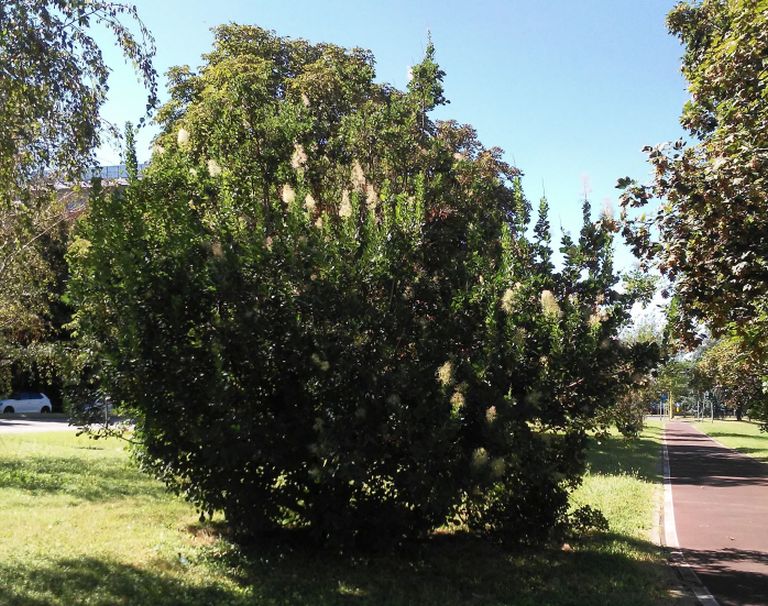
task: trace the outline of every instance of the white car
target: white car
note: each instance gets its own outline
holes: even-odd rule
[[[51,403],[48,397],[44,394],[37,392],[25,392],[14,394],[8,398],[0,400],[0,410],[3,414],[20,413],[50,413],[52,409]]]

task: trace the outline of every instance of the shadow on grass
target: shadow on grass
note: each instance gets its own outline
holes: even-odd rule
[[[663,602],[663,581],[668,574],[654,545],[613,535],[575,545],[573,551],[545,550],[511,553],[471,536],[436,536],[410,556],[343,556],[320,553],[283,541],[251,547],[247,553],[229,545],[212,546],[194,557],[188,568],[158,564],[149,570],[97,558],[65,559],[14,567],[0,564],[0,603],[12,606],[105,606],[115,604],[148,605],[310,605],[324,606],[349,604],[398,606],[413,605],[457,606],[493,604],[518,605],[649,605]]]
[[[768,443],[768,433],[751,434],[747,433],[738,433],[719,431],[715,429],[710,429],[704,433],[712,437],[730,437],[739,439],[743,439],[766,440]]]
[[[25,458],[0,458],[0,488],[21,490],[37,494],[63,494],[88,501],[102,501],[124,497],[167,498],[167,494],[162,486],[120,460],[86,460],[75,457],[35,457]]]
[[[161,573],[145,570],[111,561],[93,558],[55,560],[49,563],[30,566],[0,567],[0,603],[10,606],[60,606],[129,604],[133,605],[156,604],[239,604],[231,601],[229,593],[219,587],[197,587],[185,584]]]
[[[628,474],[651,483],[660,482],[661,476],[660,462],[662,429],[657,427],[648,427],[645,431],[645,436],[637,438],[626,438],[622,436],[613,436],[593,438],[589,446],[588,459],[588,469],[591,474],[610,475]]]

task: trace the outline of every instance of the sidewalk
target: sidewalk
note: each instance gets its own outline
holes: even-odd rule
[[[721,606],[768,606],[768,466],[720,445],[685,422],[669,422],[665,431],[668,451],[674,515],[678,541],[686,560]]]

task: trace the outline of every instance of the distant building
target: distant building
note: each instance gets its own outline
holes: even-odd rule
[[[93,179],[98,178],[102,180],[105,187],[119,187],[127,185],[128,174],[125,164],[103,166],[83,173],[82,180],[78,183],[60,183],[55,186],[60,200],[64,201],[67,215],[74,216],[79,214],[86,208],[89,190]],[[147,162],[138,164],[138,174],[142,174],[148,164]]]
[[[94,178],[100,178],[103,180],[111,181],[129,178],[125,164],[118,164],[120,165],[103,166],[96,169],[87,171],[83,176],[83,181],[89,182]],[[138,172],[140,176],[147,166],[147,162],[138,164]]]

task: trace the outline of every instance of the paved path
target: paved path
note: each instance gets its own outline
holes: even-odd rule
[[[669,457],[669,472],[677,537],[685,559],[721,606],[768,606],[768,465],[726,448],[685,422],[669,422],[665,434]]]
[[[62,418],[22,418],[18,417],[9,419],[0,417],[0,434],[13,434],[42,432],[76,430],[77,428],[69,425],[69,420]]]

